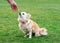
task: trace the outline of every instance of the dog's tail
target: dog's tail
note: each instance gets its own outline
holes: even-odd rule
[[[40,32],[40,35],[47,35],[48,33],[46,28],[40,28],[39,32],[40,30],[39,34]]]

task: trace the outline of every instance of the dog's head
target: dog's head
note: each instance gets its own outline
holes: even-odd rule
[[[31,15],[30,14],[25,12],[23,12],[19,13],[19,15],[20,19],[25,20],[30,19]]]

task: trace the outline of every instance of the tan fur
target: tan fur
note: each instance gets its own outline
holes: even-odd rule
[[[38,31],[39,29],[39,27],[37,23],[32,21],[32,19],[30,24],[32,25],[32,30],[34,31]]]

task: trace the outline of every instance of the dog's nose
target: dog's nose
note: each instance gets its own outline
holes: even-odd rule
[[[18,14],[21,16],[21,13]]]

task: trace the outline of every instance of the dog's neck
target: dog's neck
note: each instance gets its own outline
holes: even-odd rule
[[[27,21],[20,21],[22,25],[23,24],[29,24],[29,20],[25,20]]]
[[[25,20],[27,21],[21,21],[21,24],[25,25],[29,25],[31,21],[29,20]]]
[[[23,24],[25,24],[25,22],[23,21],[20,22]]]

